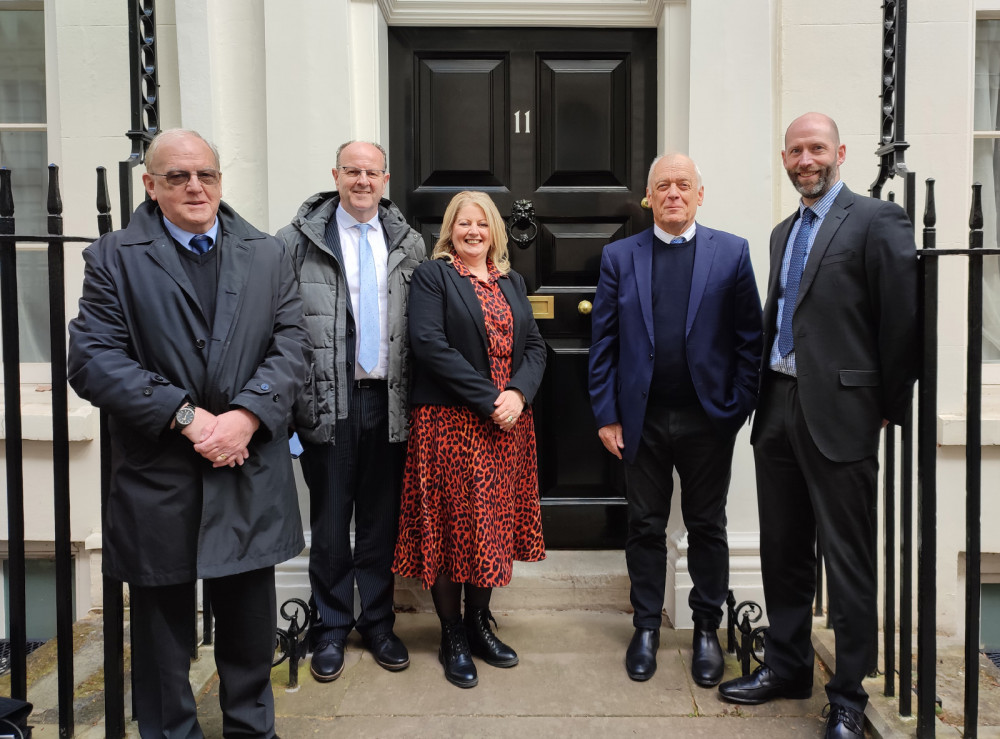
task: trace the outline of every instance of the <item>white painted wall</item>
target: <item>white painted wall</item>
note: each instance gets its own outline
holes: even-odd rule
[[[842,176],[857,192],[866,192],[876,171],[881,6],[868,0],[724,0],[576,2],[545,0],[530,3],[396,0],[162,0],[157,5],[161,125],[194,127],[218,144],[223,157],[224,197],[259,227],[273,232],[289,221],[302,201],[316,191],[331,189],[335,150],[342,141],[354,138],[388,139],[387,23],[509,24],[513,7],[533,22],[602,26],[619,19],[658,28],[659,147],[690,152],[705,174],[706,200],[699,216],[704,223],[748,237],[760,287],[766,282],[768,236],[772,225],[795,207],[796,197],[780,165],[783,129],[794,116],[815,108],[836,117],[849,152]],[[46,1],[49,75],[49,150],[62,169],[67,234],[95,234],[94,166],[106,165],[115,194],[117,162],[127,156],[129,112],[125,10],[117,0]],[[937,179],[938,246],[965,245],[971,175],[972,49],[976,0],[911,0],[907,92],[907,161],[919,176]],[[943,447],[939,463],[939,626],[942,631],[961,632],[964,531],[964,447]],[[961,416],[964,411],[964,263],[953,259],[942,269],[940,412]],[[745,431],[738,441],[729,514],[734,550],[734,583],[751,591],[759,580],[755,558],[757,519],[751,454]],[[72,443],[73,540],[99,543],[99,451],[94,440]],[[46,441],[26,443],[25,477],[30,487],[28,537],[42,542],[52,540],[51,465]],[[677,621],[686,610],[684,545],[675,515],[671,549]],[[67,313],[74,316],[83,272],[79,246],[67,250]],[[1000,479],[1000,447],[987,450],[983,477],[987,485]],[[306,577],[300,560],[281,574],[292,589]],[[983,551],[1000,553],[1000,532],[986,525]],[[986,496],[983,521],[1000,519],[1000,500]],[[85,572],[90,559],[83,555],[78,566]]]

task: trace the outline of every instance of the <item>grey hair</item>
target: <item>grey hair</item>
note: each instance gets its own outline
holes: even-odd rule
[[[210,150],[213,156],[216,169],[221,171],[221,166],[219,152],[215,145],[196,131],[189,129],[174,128],[163,130],[155,136],[146,151],[144,162],[147,172],[150,171],[151,163],[154,163],[161,147],[165,143],[178,138],[193,137],[203,142]]]
[[[388,157],[385,148],[377,142],[356,140],[350,140],[340,145],[337,150],[335,163],[337,167],[340,167],[341,154],[344,149],[350,145],[356,143],[363,143],[371,145],[380,151],[383,157],[384,163],[383,167],[388,172]]]
[[[647,188],[652,189],[652,180],[654,169],[662,160],[677,157],[683,157],[689,159],[692,163],[696,172],[698,189],[703,186],[703,178],[700,169],[693,159],[686,155],[679,152],[668,152],[655,157],[649,168],[647,178]]]

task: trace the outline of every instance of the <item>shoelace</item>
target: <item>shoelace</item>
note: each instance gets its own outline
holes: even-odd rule
[[[839,704],[832,703],[826,705],[823,710],[822,717],[832,719],[833,724],[840,723],[844,725],[851,731],[859,735],[863,735],[862,714],[855,710]]]
[[[448,640],[450,649],[453,654],[470,652],[464,626],[460,624],[450,625],[445,627],[446,637]]]

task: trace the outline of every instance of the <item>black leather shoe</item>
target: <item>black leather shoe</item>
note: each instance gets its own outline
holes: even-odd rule
[[[749,676],[739,677],[721,684],[718,689],[721,697],[730,702],[749,705],[757,705],[777,698],[806,699],[810,697],[812,692],[812,684],[802,685],[792,681],[782,679],[766,665],[761,665]]]
[[[371,652],[376,662],[385,669],[391,671],[400,671],[408,667],[410,663],[407,648],[394,632],[390,631],[365,639],[366,648]]]
[[[717,631],[709,626],[695,624],[693,638],[693,653],[691,667],[692,676],[695,683],[702,687],[712,687],[719,684],[724,672],[724,658],[721,646],[718,639]]]
[[[344,639],[330,639],[320,641],[313,652],[310,664],[310,672],[318,682],[330,682],[337,679],[341,674],[344,668]]]
[[[471,653],[475,656],[482,658],[488,664],[496,667],[507,668],[517,665],[519,661],[518,656],[514,650],[496,637],[490,627],[490,621],[497,627],[497,623],[488,609],[467,609],[464,622]]]
[[[443,664],[446,679],[453,684],[462,688],[472,688],[478,684],[478,678],[477,671],[472,659],[464,625],[460,620],[452,623],[443,623],[441,646],[439,652],[439,661]]]
[[[863,714],[852,708],[836,703],[830,703],[827,711],[823,711],[828,718],[824,739],[864,739],[864,718]]]
[[[656,670],[656,654],[659,644],[659,631],[655,629],[636,628],[627,650],[625,660],[627,674],[633,681],[645,681],[652,677]]]

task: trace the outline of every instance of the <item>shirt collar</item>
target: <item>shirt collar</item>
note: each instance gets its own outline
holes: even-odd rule
[[[356,227],[362,223],[356,219],[342,207],[339,203],[336,212],[336,217],[338,225],[343,229],[350,229]],[[376,210],[376,214],[366,223],[373,229],[380,228],[378,213]]]
[[[670,244],[672,240],[678,237],[668,233],[657,225],[654,223],[654,235],[666,244]],[[697,224],[693,223],[686,231],[678,236],[684,238],[685,242],[691,241],[695,235]]]
[[[196,234],[185,230],[173,223],[164,215],[163,220],[164,225],[169,235],[182,245],[189,248],[189,242]],[[219,228],[219,221],[217,215],[212,225],[204,234],[211,238],[213,244],[218,242],[217,236]]]

